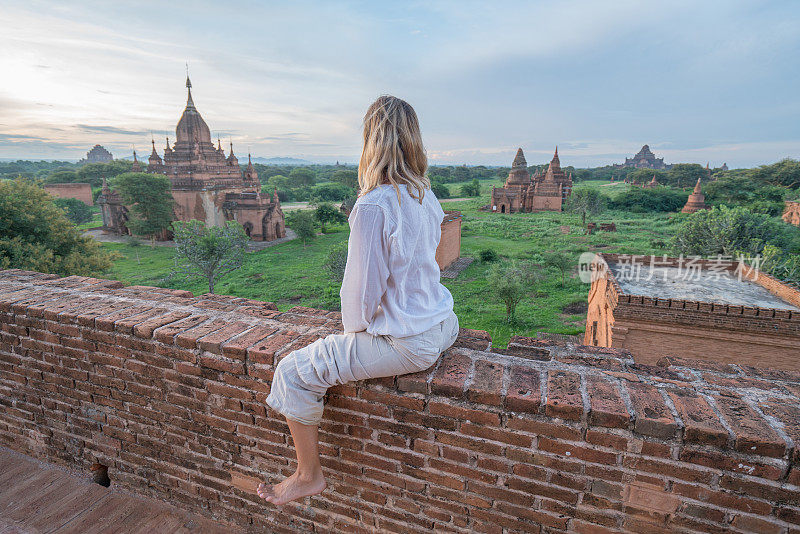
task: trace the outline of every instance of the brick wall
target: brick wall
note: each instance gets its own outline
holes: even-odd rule
[[[461,228],[462,216],[460,211],[445,211],[445,216],[441,225],[441,235],[439,244],[436,251],[436,261],[442,271],[459,258],[460,254],[461,236]]]
[[[44,189],[53,196],[60,198],[74,198],[80,200],[89,206],[93,206],[93,197],[90,184],[86,183],[62,183],[60,184],[50,184],[44,185]]]
[[[110,466],[111,481],[215,517],[234,520],[254,531],[283,532],[589,532],[800,532],[800,373],[673,358],[652,366],[634,363],[625,351],[570,345],[562,347],[515,336],[504,350],[493,349],[487,333],[462,329],[456,344],[429,370],[414,374],[359,382],[330,389],[320,430],[322,462],[330,486],[320,495],[278,509],[258,501],[251,489],[262,474],[290,474],[294,468],[292,443],[284,420],[264,405],[275,362],[292,350],[341,327],[339,313],[296,307],[285,313],[259,301],[132,286],[91,278],[54,276],[14,270],[0,273],[0,441],[18,451],[86,470],[96,459]]]

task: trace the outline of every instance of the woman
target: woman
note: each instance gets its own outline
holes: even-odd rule
[[[459,328],[451,294],[440,282],[440,272],[435,259],[444,213],[425,176],[427,164],[417,117],[412,107],[403,100],[390,96],[380,96],[368,109],[364,119],[363,146],[358,175],[360,193],[349,217],[350,229],[347,263],[340,293],[344,334],[330,335],[288,355],[277,364],[267,404],[286,417],[296,450],[298,466],[294,474],[275,485],[260,484],[256,493],[267,501],[278,505],[323,491],[326,486],[318,455],[318,425],[323,412],[323,397],[328,387],[352,381],[417,372],[431,367],[442,352],[455,342]]]

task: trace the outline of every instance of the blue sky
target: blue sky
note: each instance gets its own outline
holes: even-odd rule
[[[0,158],[80,158],[96,142],[120,156],[149,151],[151,133],[161,151],[166,134],[174,138],[174,129],[185,102],[184,65],[188,60],[195,102],[214,134],[233,141],[238,156],[250,150],[257,157],[289,156],[318,161],[358,161],[362,115],[374,97],[387,92],[408,100],[418,111],[431,164],[510,164],[517,147],[522,146],[531,164],[548,161],[556,144],[563,163],[584,167],[619,162],[646,143],[666,161],[753,166],[800,154],[800,1],[640,1],[476,2],[470,1],[370,2],[46,2],[5,0],[0,21]]]

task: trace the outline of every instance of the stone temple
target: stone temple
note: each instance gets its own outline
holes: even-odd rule
[[[572,190],[572,175],[567,176],[561,168],[557,149],[545,173],[536,172],[532,177],[527,169],[527,165],[522,148],[519,148],[506,181],[503,188],[493,188],[490,207],[493,213],[535,212],[540,211],[561,211]]]
[[[625,163],[621,165],[614,165],[617,167],[624,167],[645,168],[665,170],[671,168],[671,165],[665,165],[663,158],[656,158],[646,143],[633,158],[626,158]]]
[[[251,162],[249,154],[247,168],[243,173],[231,146],[227,157],[219,141],[215,147],[211,140],[210,129],[196,108],[191,93],[191,82],[187,76],[186,86],[188,93],[186,107],[176,127],[176,141],[171,147],[168,138],[162,159],[157,151],[153,140],[146,172],[165,175],[170,179],[172,195],[175,201],[174,215],[176,220],[185,221],[196,219],[208,226],[222,226],[226,221],[234,220],[242,224],[248,236],[255,240],[269,241],[285,237],[285,226],[284,217],[276,189],[271,196],[262,196],[258,175]],[[107,225],[104,218],[104,227],[117,233],[119,224],[114,221]]]
[[[107,163],[113,161],[113,157],[111,153],[101,145],[97,144],[87,153],[86,158],[82,159],[77,163],[81,165],[93,163]]]

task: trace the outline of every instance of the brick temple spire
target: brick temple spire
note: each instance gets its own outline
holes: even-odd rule
[[[190,108],[195,109],[194,103],[192,97],[191,90],[192,86],[188,73],[188,69],[187,67],[187,72],[186,85],[188,93],[187,102],[187,106],[186,104],[187,109]]]
[[[559,159],[557,146],[556,145],[554,156],[552,160],[551,161],[550,166],[552,167],[554,172],[560,170],[560,159]]]
[[[133,157],[134,161],[132,167],[132,172],[141,172],[141,167],[138,161],[135,149],[134,149],[133,153]]]
[[[519,147],[515,157],[511,166],[516,168],[520,167],[527,167],[527,163],[522,149],[523,148]]]

